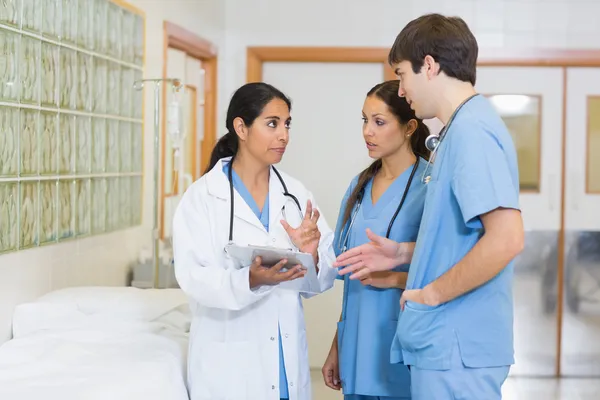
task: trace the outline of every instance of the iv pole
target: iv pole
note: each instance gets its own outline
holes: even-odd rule
[[[182,86],[181,80],[176,78],[166,78],[162,79],[158,78],[156,79],[144,79],[134,82],[134,89],[138,91],[143,90],[145,82],[150,82],[154,83],[154,179],[153,208],[152,252],[153,256],[153,286],[156,290],[159,286],[159,222],[158,213],[159,181],[159,161],[160,115],[160,88],[162,83],[170,84],[173,89],[179,90]]]

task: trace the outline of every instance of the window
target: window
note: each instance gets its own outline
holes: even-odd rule
[[[86,1],[62,0],[26,1],[7,0],[0,2],[0,253],[33,247],[80,237],[108,232],[137,225],[141,222],[142,144],[142,92],[133,90],[134,80],[141,79],[144,47],[144,20],[142,15],[107,0],[92,0]]]
[[[600,193],[600,157],[597,156],[600,154],[600,97],[594,96],[596,97],[588,97],[587,111],[588,119],[587,130],[588,128],[587,149],[587,193]]]
[[[489,95],[487,96],[505,123],[513,139],[517,153],[519,170],[520,190],[538,192],[540,187],[540,166],[541,96],[517,95],[504,95]]]

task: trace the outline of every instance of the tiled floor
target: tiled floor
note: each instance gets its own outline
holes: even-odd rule
[[[596,400],[600,399],[600,379],[562,379],[560,380],[552,379],[509,378],[503,388],[503,400]],[[314,400],[340,400],[344,398],[341,393],[331,390],[324,385],[320,371],[312,371]],[[446,400],[444,399],[431,399],[434,400]]]

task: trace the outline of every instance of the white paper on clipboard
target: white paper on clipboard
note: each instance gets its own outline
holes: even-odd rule
[[[242,246],[232,243],[226,244],[226,252],[239,263],[240,268],[249,267],[257,256],[261,256],[263,265],[273,265],[285,258],[288,260],[287,267],[291,267],[300,264],[307,268],[307,272],[304,277],[290,281],[282,282],[277,286],[282,289],[315,294],[320,292],[320,286],[313,258],[311,254],[294,251],[290,249],[285,249],[272,247],[252,246],[254,245]]]

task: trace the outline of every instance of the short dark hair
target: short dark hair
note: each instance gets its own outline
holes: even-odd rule
[[[438,14],[427,14],[411,21],[404,27],[397,37],[388,55],[388,64],[393,65],[409,60],[415,73],[419,73],[424,63],[424,58],[429,54],[440,65],[440,69],[448,76],[475,85],[476,79],[476,66],[478,55],[478,45],[475,37],[463,19],[459,17],[448,17]]]

